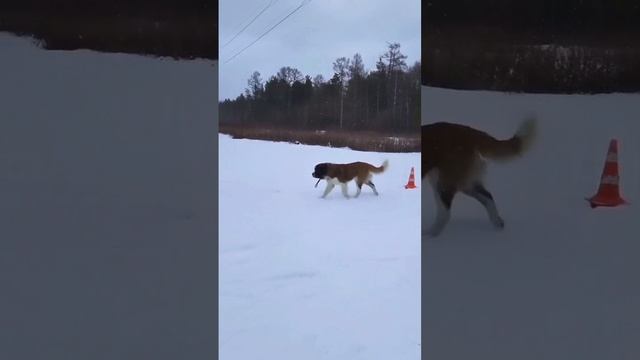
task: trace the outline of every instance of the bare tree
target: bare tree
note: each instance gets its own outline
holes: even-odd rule
[[[365,70],[364,63],[360,54],[356,53],[354,55],[349,67],[349,71],[351,79],[352,78],[360,78],[365,77],[366,73]]]
[[[301,82],[304,78],[302,72],[295,68],[287,66],[281,68],[276,75],[276,79],[283,80],[288,84],[287,101],[287,109],[291,108],[291,99],[292,95],[291,93],[293,84],[297,82]]]
[[[261,78],[261,74],[257,71],[254,71],[250,77],[247,82],[248,86],[245,92],[247,95],[247,97],[251,96],[257,100],[261,95],[264,90],[264,86]]]
[[[398,83],[398,79],[403,70],[405,70],[407,66],[405,60],[408,57],[400,52],[400,43],[389,43],[387,52],[381,57],[387,60],[388,72],[389,76],[394,76],[393,98],[392,107],[392,111],[393,121],[395,119],[397,100]]]
[[[292,68],[288,66],[284,66],[286,67],[281,67],[276,76],[279,79],[281,79],[287,82],[289,86],[293,85],[294,82],[298,81],[302,81],[304,78],[303,74],[297,69],[296,68]]]
[[[387,68],[382,59],[381,55],[376,63],[376,67],[377,73],[380,77],[386,78]],[[376,81],[376,116],[378,116],[380,112],[380,87],[381,81]]]
[[[340,85],[339,89],[340,95],[340,113],[339,117],[340,129],[343,129],[344,97],[346,90],[346,86],[348,81],[349,69],[350,60],[345,57],[339,57],[333,64],[333,68],[335,75],[339,80]]]
[[[363,81],[366,77],[366,73],[362,57],[359,53],[355,53],[352,59],[349,68],[349,78],[350,76],[349,91],[352,95],[351,102],[351,115],[353,124],[356,125],[363,122],[363,118],[361,114],[360,88],[361,88]]]
[[[324,84],[325,82],[323,75],[319,74],[313,78],[313,86],[317,88],[318,88]]]

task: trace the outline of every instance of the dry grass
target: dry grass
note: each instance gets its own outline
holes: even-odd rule
[[[312,130],[295,130],[280,128],[270,128],[254,126],[244,126],[220,124],[219,132],[230,135],[234,138],[239,138],[263,140],[334,147],[347,147],[354,150],[367,151],[400,153],[421,151],[420,133],[392,136],[375,132],[363,131]]]

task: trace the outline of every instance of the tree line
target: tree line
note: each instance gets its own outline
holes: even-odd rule
[[[640,56],[640,3],[635,0],[430,0],[423,5],[423,35],[422,58],[425,64],[422,81],[424,85],[463,89],[484,89],[504,91],[558,93],[592,93],[640,90],[640,69],[635,65]]]
[[[254,72],[248,80],[245,92],[234,99],[227,99],[221,102],[219,108],[220,122],[226,124],[238,124],[270,127],[274,126],[301,129],[379,130],[397,132],[415,132],[420,126],[420,87],[421,65],[419,61],[409,66],[406,62],[407,56],[403,54],[398,43],[390,43],[384,53],[379,56],[374,69],[367,70],[360,54],[356,53],[351,58],[339,57],[332,63],[333,75],[327,80],[321,75],[314,76],[304,75],[300,70],[287,66],[283,67],[265,82],[259,72]]]

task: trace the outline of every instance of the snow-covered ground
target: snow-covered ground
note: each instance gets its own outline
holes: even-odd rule
[[[0,359],[193,359],[214,357],[216,285],[215,281],[216,219],[217,65],[209,61],[180,61],[86,51],[45,51],[34,46],[29,40],[0,32],[0,308]]]
[[[324,147],[239,139],[220,134],[219,272],[220,320],[220,360],[256,359],[411,360],[420,358],[420,189],[404,190],[412,166],[420,173],[420,155],[364,152]],[[325,185],[324,180],[314,189],[316,181],[311,175],[316,164],[322,162],[343,163],[362,160],[379,166],[387,158],[391,163],[386,172],[372,178],[381,196],[376,196],[365,186],[359,198],[346,200],[337,186],[326,199],[320,199]],[[351,196],[356,192],[355,184],[351,181],[349,189]]]
[[[506,224],[503,232],[493,230],[482,207],[462,194],[455,198],[451,222],[439,238],[423,238],[423,351],[426,359],[638,359],[640,355],[640,287],[638,280],[640,266],[640,94],[582,95],[519,95],[478,91],[457,91],[423,87],[423,123],[449,121],[475,126],[501,138],[510,138],[524,115],[534,113],[539,117],[539,135],[531,151],[521,159],[505,164],[490,164],[486,187],[492,191]],[[619,139],[622,196],[633,204],[624,207],[591,209],[584,198],[596,193],[610,138]],[[431,224],[435,210],[432,193],[425,180],[423,195],[423,225]]]

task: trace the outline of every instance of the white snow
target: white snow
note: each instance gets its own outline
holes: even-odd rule
[[[180,61],[86,51],[46,51],[34,46],[29,40],[0,32],[0,248],[0,359],[189,359],[214,357],[215,322],[216,176],[217,64],[210,61]]]
[[[405,190],[411,166],[420,174],[420,155],[416,153],[404,154],[362,152],[344,149],[240,139],[220,134],[220,235],[219,239],[220,359],[306,359],[357,360],[420,359],[420,189]],[[373,181],[380,195],[376,197],[365,185],[359,198],[346,200],[337,186],[326,199],[320,199],[325,186],[324,180],[314,189],[316,181],[311,175],[317,163],[365,161],[378,166],[387,158],[390,163],[386,173],[374,175]],[[349,185],[350,196],[357,190],[352,181]]]
[[[501,138],[511,137],[524,115],[535,113],[539,119],[539,134],[530,152],[522,158],[506,164],[491,163],[488,170],[487,186],[494,196],[506,224],[505,230],[499,233],[492,228],[483,207],[461,194],[455,199],[451,221],[439,238],[423,238],[423,317],[424,357],[430,359],[634,359],[640,357],[640,287],[637,282],[640,271],[640,156],[640,94],[580,95],[520,95],[481,91],[458,91],[423,87],[423,123],[450,121],[474,126]],[[611,137],[618,139],[622,196],[632,204],[624,207],[591,209],[584,198],[596,193]],[[435,208],[431,188],[423,191],[423,225],[431,225]]]

